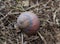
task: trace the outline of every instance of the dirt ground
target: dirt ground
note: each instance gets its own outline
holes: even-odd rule
[[[60,44],[60,0],[0,0],[0,44]],[[37,31],[39,32],[34,35],[28,36],[28,35],[24,33],[22,34],[21,30],[19,29],[20,30],[15,30],[17,29],[16,26],[17,19],[18,17],[21,13],[21,12],[25,12],[26,11],[31,11],[35,13],[39,18],[40,22],[40,29]]]

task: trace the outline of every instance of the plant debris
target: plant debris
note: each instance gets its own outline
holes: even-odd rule
[[[20,43],[25,44],[60,44],[60,0],[0,0],[0,44],[22,44]],[[35,15],[36,13],[39,18],[40,22],[40,30],[39,28],[38,33],[34,34],[36,35],[29,36],[24,33],[23,34],[23,38],[22,37],[21,33],[22,33],[17,27],[15,27],[17,19],[17,18],[20,14],[21,12],[25,12],[26,11],[31,11],[35,13]],[[18,29],[17,31],[15,30]],[[22,38],[23,40],[22,42]]]

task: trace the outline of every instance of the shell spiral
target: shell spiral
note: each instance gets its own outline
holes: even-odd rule
[[[36,33],[36,32],[39,28],[39,24],[40,26],[39,22],[40,23],[38,18],[37,15],[31,12],[24,12],[22,13],[21,13],[17,19],[17,23],[18,27],[23,28],[23,31],[28,34],[32,34]]]

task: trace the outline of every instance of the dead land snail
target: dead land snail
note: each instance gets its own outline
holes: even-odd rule
[[[40,24],[39,20],[37,15],[32,12],[26,11],[28,12],[22,12],[17,19],[17,25],[20,29],[21,28],[22,31],[28,34],[34,34],[38,31]]]

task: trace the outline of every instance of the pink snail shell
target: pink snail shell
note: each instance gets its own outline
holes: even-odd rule
[[[39,28],[40,24],[39,20],[37,15],[31,12],[22,12],[17,19],[17,23],[18,27],[23,28],[23,31],[28,34],[35,34]]]

